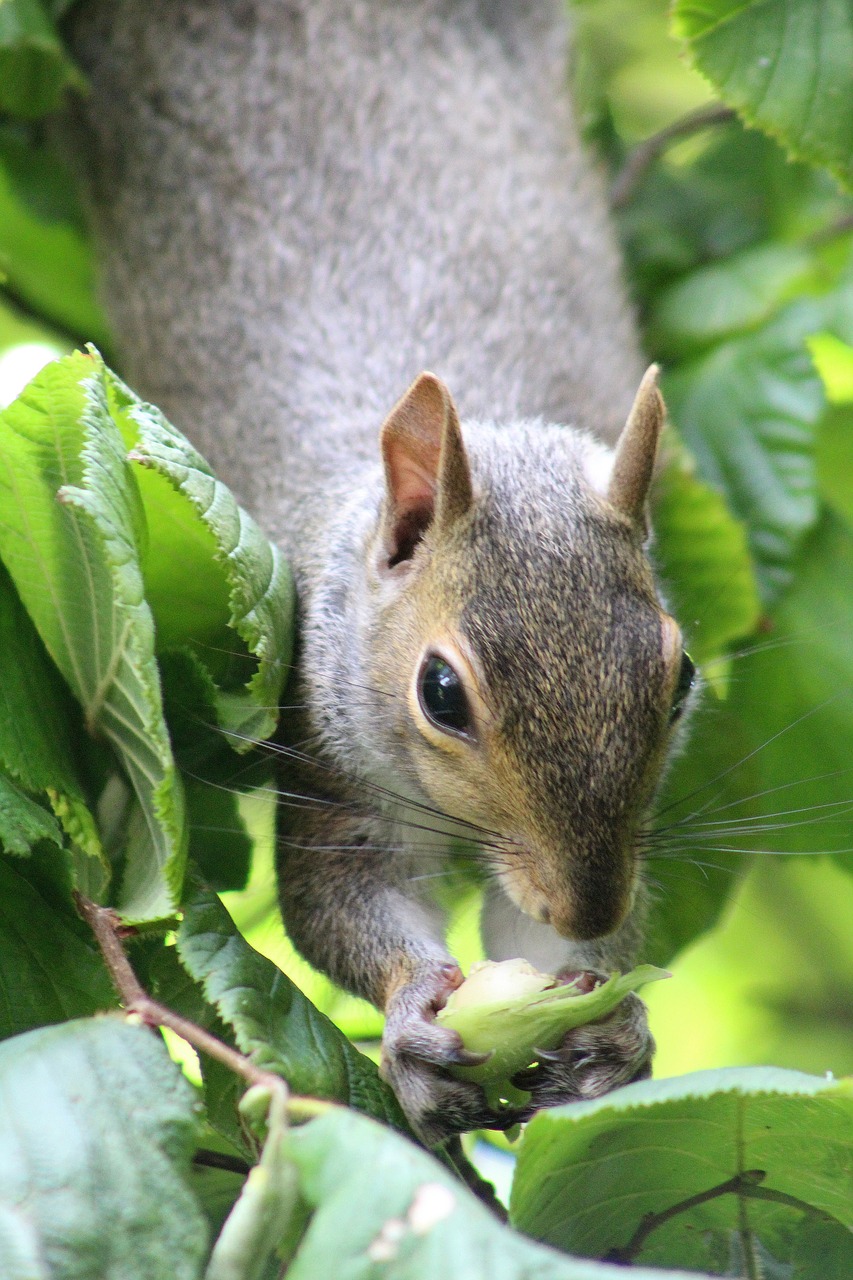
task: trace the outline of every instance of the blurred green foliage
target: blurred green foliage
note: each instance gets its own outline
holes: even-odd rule
[[[648,991],[658,1045],[658,1073],[767,1060],[814,1071],[853,1069],[849,1024],[853,971],[853,623],[853,201],[817,161],[831,159],[837,173],[849,174],[846,109],[834,135],[818,139],[804,127],[785,142],[795,161],[771,138],[729,117],[646,150],[644,165],[631,150],[643,136],[706,104],[715,87],[728,90],[727,102],[742,105],[725,77],[714,87],[689,67],[667,29],[666,5],[655,0],[578,0],[581,47],[578,82],[588,134],[605,152],[615,184],[628,273],[651,357],[661,360],[671,418],[701,477],[743,524],[762,607],[756,623],[721,652],[714,624],[743,593],[743,561],[730,553],[730,589],[695,603],[688,595],[696,573],[679,573],[694,541],[682,524],[672,526],[667,500],[673,477],[664,475],[658,556],[689,641],[704,658],[711,639],[704,707],[693,717],[691,740],[673,772],[661,806],[667,859],[650,870],[655,898],[678,898],[688,915],[703,895],[718,905],[728,895],[721,923],[671,962],[676,980]],[[676,4],[675,26],[684,34],[705,33],[692,53],[709,79],[719,74],[714,40],[740,40],[741,61],[731,54],[725,76],[745,75],[748,59],[768,59],[783,85],[777,111],[798,114],[800,83],[790,61],[804,55],[821,19],[840,43],[821,47],[819,90],[849,103],[849,69],[841,55],[851,30],[849,4],[794,5],[793,30],[767,30],[772,5],[737,5],[737,21],[727,25],[722,0],[703,5]],[[753,868],[746,850],[829,853],[833,860],[761,856]]]

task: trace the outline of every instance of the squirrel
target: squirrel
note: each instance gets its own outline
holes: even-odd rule
[[[519,1113],[491,1113],[479,1087],[448,1072],[469,1055],[433,1017],[462,978],[429,886],[459,839],[477,844],[486,872],[483,943],[493,959],[522,955],[545,969],[594,975],[631,963],[643,931],[640,833],[694,679],[678,626],[659,599],[647,555],[646,504],[664,412],[653,369],[640,381],[638,345],[599,175],[581,147],[566,86],[565,20],[559,0],[243,0],[216,6],[203,0],[86,0],[71,11],[67,34],[91,85],[63,129],[82,176],[123,374],[182,427],[291,559],[301,618],[280,813],[279,894],[288,935],[312,964],[386,1012],[381,1066],[415,1129],[429,1144],[470,1128],[514,1123]],[[641,1000],[631,996],[605,1022],[577,1030],[524,1077],[533,1108],[596,1094],[648,1073],[653,1048]]]

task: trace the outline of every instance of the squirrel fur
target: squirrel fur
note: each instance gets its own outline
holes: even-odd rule
[[[123,374],[182,427],[291,559],[300,601],[300,635],[284,790],[308,799],[281,807],[279,887],[289,935],[313,963],[387,1012],[382,1067],[425,1140],[518,1117],[489,1113],[478,1086],[452,1078],[445,1068],[466,1058],[455,1036],[432,1019],[460,978],[428,885],[456,839],[478,840],[492,877],[485,894],[484,941],[495,959],[522,954],[545,969],[606,971],[631,962],[641,934],[643,899],[636,838],[664,762],[685,679],[680,632],[659,601],[645,552],[645,502],[664,410],[651,374],[633,401],[642,365],[598,173],[581,149],[565,85],[566,49],[562,7],[551,0],[251,0],[86,0],[72,11],[67,32],[92,88],[71,112],[64,133],[83,180]],[[596,1094],[647,1072],[652,1048],[641,1002],[633,996],[606,1023],[572,1032],[560,1054],[526,1080],[535,1106]]]

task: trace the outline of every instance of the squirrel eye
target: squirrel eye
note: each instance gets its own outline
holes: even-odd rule
[[[462,682],[455,670],[442,658],[434,654],[425,659],[418,679],[418,695],[421,708],[430,721],[441,730],[467,737],[472,731],[472,720],[468,702]]]
[[[683,710],[684,703],[695,682],[696,672],[696,666],[685,650],[682,655],[681,665],[670,712],[670,724],[674,724],[680,716]]]

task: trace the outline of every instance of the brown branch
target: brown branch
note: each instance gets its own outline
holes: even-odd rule
[[[120,938],[126,931],[115,910],[97,905],[75,891],[74,898],[78,911],[91,928],[101,950],[107,969],[126,1012],[139,1018],[143,1024],[153,1027],[166,1027],[199,1051],[220,1062],[252,1085],[260,1084],[276,1092],[287,1091],[287,1085],[282,1077],[258,1067],[245,1055],[199,1026],[150,997],[141,985],[126,955]]]
[[[134,931],[126,929],[114,909],[100,906],[75,891],[74,898],[78,912],[90,927],[100,948],[110,976],[126,1012],[152,1028],[166,1027],[199,1051],[220,1062],[252,1085],[261,1084],[283,1098],[290,1121],[297,1124],[311,1120],[335,1106],[332,1102],[308,1096],[290,1097],[285,1079],[271,1072],[257,1067],[248,1057],[199,1026],[150,997],[139,981],[125,952],[122,939]],[[450,1141],[447,1161],[458,1176],[480,1200],[500,1218],[506,1221],[506,1211],[497,1199],[492,1187],[479,1176],[467,1160],[458,1141]],[[229,1159],[212,1152],[198,1152],[196,1162],[240,1171],[236,1165],[222,1163]]]
[[[641,179],[661,154],[677,141],[709,127],[715,127],[729,123],[736,119],[736,111],[719,103],[712,103],[682,117],[638,144],[630,153],[614,179],[610,194],[610,204],[614,212],[624,208],[630,201]]]

